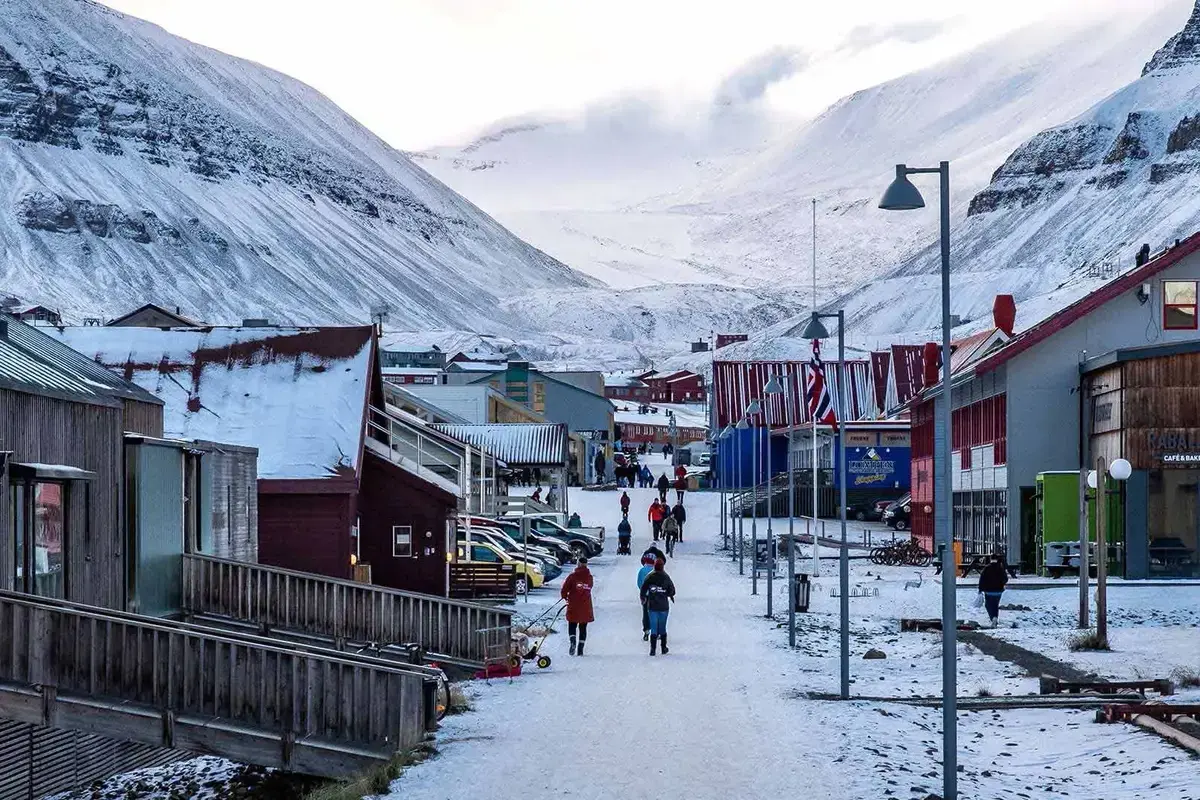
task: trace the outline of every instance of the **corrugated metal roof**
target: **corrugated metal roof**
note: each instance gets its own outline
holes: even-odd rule
[[[563,424],[514,423],[510,424],[465,425],[440,424],[429,426],[450,436],[486,450],[512,466],[558,467],[566,460],[567,425]]]
[[[109,406],[119,406],[122,399],[129,399],[155,404],[162,402],[153,395],[38,329],[5,315],[6,335],[0,338],[0,385],[16,390],[62,397],[76,401]]]

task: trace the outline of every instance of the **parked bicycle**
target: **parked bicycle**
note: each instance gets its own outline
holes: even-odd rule
[[[932,562],[933,555],[914,540],[908,540],[872,549],[870,556],[873,563],[880,565],[893,566],[903,565],[921,567],[929,566]]]

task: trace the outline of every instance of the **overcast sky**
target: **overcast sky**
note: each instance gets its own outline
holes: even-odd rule
[[[1161,0],[686,0],[231,0],[101,0],[110,6],[152,21],[181,36],[279,70],[316,87],[393,145],[409,149],[462,142],[495,120],[524,114],[568,112],[627,93],[652,93],[684,103],[721,94],[759,94],[769,86],[771,108],[797,117],[814,114],[841,96],[955,54],[999,33],[1027,24],[1052,24],[1065,13],[1090,14],[1114,6],[1130,11]]]

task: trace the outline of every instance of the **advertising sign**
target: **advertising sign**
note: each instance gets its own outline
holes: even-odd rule
[[[911,475],[910,447],[892,447],[872,446],[870,447],[847,447],[847,455],[848,489],[867,488],[905,489],[909,487]]]

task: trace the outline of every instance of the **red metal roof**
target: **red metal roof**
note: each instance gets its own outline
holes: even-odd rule
[[[1184,258],[1200,250],[1200,231],[1160,254],[1143,265],[1126,273],[1015,336],[1009,343],[978,363],[975,368],[976,374],[981,375],[992,370],[1080,319],[1098,308],[1179,262]]]

